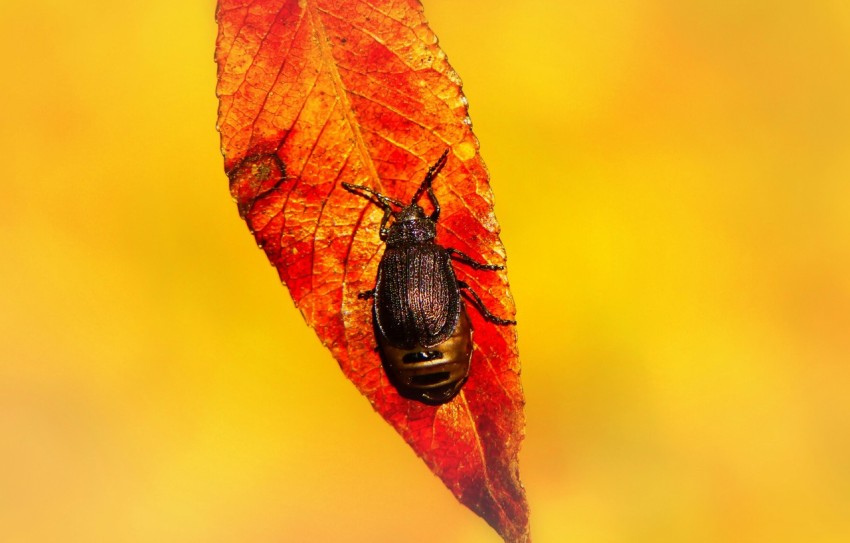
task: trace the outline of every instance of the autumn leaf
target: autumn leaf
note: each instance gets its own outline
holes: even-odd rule
[[[403,398],[388,381],[377,352],[369,301],[358,299],[358,293],[373,288],[383,246],[377,231],[383,212],[372,203],[344,189],[342,182],[364,185],[398,200],[409,202],[428,168],[448,148],[449,160],[433,185],[442,207],[437,242],[484,262],[503,263],[505,256],[494,214],[488,176],[473,135],[459,78],[448,63],[416,0],[333,1],[329,0],[219,0],[217,15],[219,30],[217,49],[220,140],[231,191],[243,219],[291,292],[294,302],[346,375],[460,501],[484,517],[508,542],[528,541],[528,509],[518,472],[517,455],[525,431],[515,327],[497,325],[483,319],[480,312],[469,306],[475,344],[468,381],[454,400],[436,407]],[[478,271],[457,264],[458,278],[469,284],[495,314],[511,319],[515,311],[504,272]]]

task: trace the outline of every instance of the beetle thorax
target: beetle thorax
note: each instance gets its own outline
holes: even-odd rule
[[[416,243],[433,241],[436,236],[436,223],[427,217],[421,207],[414,204],[404,208],[399,212],[390,228],[386,242],[388,246],[412,243]]]

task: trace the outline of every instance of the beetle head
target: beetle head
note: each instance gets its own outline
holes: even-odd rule
[[[399,211],[393,213],[394,221],[390,227],[386,243],[391,246],[400,244],[428,242],[434,240],[436,236],[436,223],[427,216],[426,216],[422,208],[416,204],[412,204],[404,207]]]
[[[403,208],[398,212],[396,212],[396,221],[400,222],[421,220],[422,219],[427,219],[423,209],[418,204],[413,204]]]

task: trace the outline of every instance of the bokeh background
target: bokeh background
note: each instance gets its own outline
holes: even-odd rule
[[[426,14],[465,85],[475,126],[492,178],[518,313],[529,425],[520,464],[532,509],[532,539],[540,542],[850,542],[850,2],[660,1],[426,0]],[[0,148],[4,155],[0,199],[0,539],[5,542],[499,542],[487,525],[460,505],[357,393],[308,329],[235,212],[217,148],[213,2],[1,0]]]

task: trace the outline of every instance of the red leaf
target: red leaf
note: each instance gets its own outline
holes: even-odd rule
[[[465,252],[476,260],[494,263],[504,262],[487,174],[473,134],[459,80],[426,23],[417,0],[219,0],[217,16],[219,27],[216,55],[218,66],[219,125],[227,175],[240,213],[288,287],[298,308],[338,361],[344,373],[460,500],[483,517],[508,541],[528,541],[528,510],[517,467],[517,453],[525,430],[515,327],[493,325],[470,306],[475,345],[469,379],[453,401],[436,407],[402,398],[388,381],[375,348],[370,302],[356,298],[359,292],[373,288],[383,245],[378,236],[381,209],[342,188],[341,182],[361,184],[404,202],[412,197],[429,166],[449,147],[449,161],[433,185],[443,208],[436,242]],[[460,278],[471,285],[495,314],[510,318],[515,312],[505,273],[477,272],[461,265],[455,267]]]

